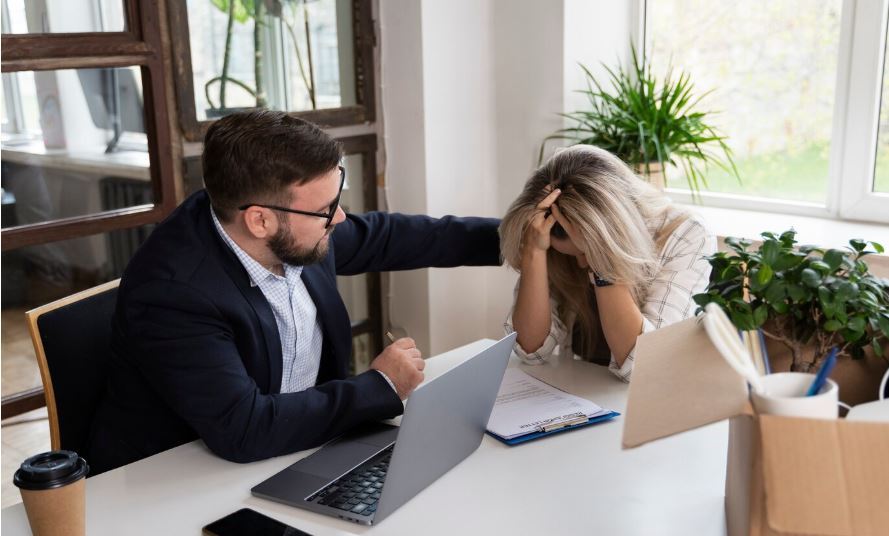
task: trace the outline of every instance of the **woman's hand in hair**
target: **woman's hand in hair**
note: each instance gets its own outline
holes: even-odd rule
[[[525,230],[523,242],[523,249],[527,255],[535,250],[545,251],[549,249],[551,244],[550,236],[552,228],[556,222],[552,209],[557,207],[553,204],[561,192],[559,189],[554,189],[537,205],[536,210],[528,223]]]
[[[552,215],[555,219],[565,231],[571,241],[577,250],[581,252],[585,251],[584,241],[573,224],[564,217],[557,205],[553,205],[551,209],[552,211]]]

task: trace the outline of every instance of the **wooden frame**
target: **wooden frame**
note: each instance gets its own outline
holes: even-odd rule
[[[330,109],[291,112],[291,114],[325,127],[332,127],[358,124],[375,121],[375,91],[373,50],[376,43],[372,13],[371,0],[352,0],[354,57],[356,92],[356,105]],[[182,0],[168,3],[168,13],[173,51],[173,61],[178,112],[182,132],[186,140],[200,142],[213,120],[198,121],[195,103],[194,80],[191,59],[191,50],[186,1]]]
[[[376,210],[378,206],[376,172],[376,156],[377,144],[375,134],[342,138],[338,139],[343,145],[344,153],[348,155],[362,154],[362,182],[364,205],[367,210]],[[367,283],[368,317],[352,323],[352,338],[365,334],[370,334],[373,349],[377,354],[383,350],[382,299],[381,273],[369,273],[364,275]]]
[[[51,441],[51,447],[54,451],[60,448],[60,434],[58,414],[52,380],[38,324],[39,319],[42,315],[60,308],[118,287],[121,279],[116,279],[28,311],[25,314],[28,324],[29,331],[33,343],[43,385],[43,394],[48,411]]]
[[[154,194],[154,204],[8,228],[0,231],[2,252],[33,245],[80,237],[157,222],[164,218],[176,205],[171,143],[166,95],[159,8],[157,2],[146,0],[126,0],[126,32],[91,33],[3,35],[1,43],[3,51],[2,72],[34,71],[64,69],[140,66],[142,73],[143,107],[145,114],[145,127],[151,164],[150,171]]]

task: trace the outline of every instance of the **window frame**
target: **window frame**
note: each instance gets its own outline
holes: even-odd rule
[[[884,55],[886,51],[886,34],[889,23],[889,0],[864,1],[844,0],[842,7],[833,117],[828,174],[827,198],[824,204],[714,192],[701,190],[700,201],[707,206],[748,210],[755,210],[833,219],[869,221],[879,223],[889,223],[889,194],[872,192],[874,179]],[[647,14],[647,0],[639,0],[637,14],[638,35],[634,40],[639,50],[646,50]],[[687,189],[667,187],[666,191],[675,202],[694,204],[695,200]]]
[[[317,124],[323,128],[338,127],[373,122],[375,118],[375,107],[374,52],[376,40],[372,10],[372,0],[352,0],[353,35],[356,105],[328,109],[288,112],[292,116],[299,117]],[[187,7],[187,3],[183,0],[167,4],[173,54],[174,73],[180,127],[186,141],[201,142],[207,130],[214,120],[197,120]]]
[[[144,114],[154,203],[92,214],[6,228],[0,231],[3,252],[29,246],[99,234],[113,230],[135,227],[160,221],[175,208],[176,204],[171,136],[167,106],[167,96],[162,52],[163,48],[158,4],[149,0],[120,0],[125,2],[126,32],[100,32],[33,34],[3,34],[0,41],[3,50],[2,73],[32,71],[139,66],[141,70]]]
[[[377,165],[376,159],[377,143],[376,135],[371,134],[336,138],[343,144],[343,151],[345,155],[360,155],[362,159],[362,169],[361,184],[364,200],[363,200],[365,212],[379,210],[376,175]],[[354,345],[354,339],[364,334],[368,334],[371,340],[374,356],[383,351],[382,278],[381,272],[362,274],[366,279],[368,318],[352,319],[350,311],[351,327],[351,333]]]
[[[0,41],[3,53],[0,63],[3,73],[34,71],[138,66],[141,70],[145,132],[148,142],[150,182],[153,192],[153,203],[80,216],[0,229],[1,250],[5,253],[29,246],[86,237],[158,222],[167,216],[177,205],[172,150],[172,136],[167,105],[166,77],[163,54],[164,48],[161,27],[161,5],[151,0],[123,0],[126,31],[118,32],[2,34]],[[2,397],[2,417],[6,418],[46,405],[42,385]]]

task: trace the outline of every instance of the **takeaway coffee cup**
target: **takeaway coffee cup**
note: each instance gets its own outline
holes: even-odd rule
[[[754,408],[758,414],[764,414],[794,417],[802,417],[826,419],[835,419],[838,415],[838,385],[832,380],[828,379],[817,395],[807,397],[806,393],[815,378],[815,374],[792,372],[784,372],[767,375],[761,377],[764,393],[751,392],[751,397]]]
[[[31,529],[35,536],[61,535],[68,536],[83,536],[85,532],[85,478],[89,471],[86,461],[73,451],[59,450],[42,453],[26,459],[14,475],[14,483],[20,490]]]

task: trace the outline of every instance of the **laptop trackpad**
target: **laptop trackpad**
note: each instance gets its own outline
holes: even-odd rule
[[[326,445],[316,452],[290,466],[290,470],[322,477],[331,480],[344,474],[357,465],[369,458],[393,442],[397,436],[398,427],[380,424],[361,427]]]

